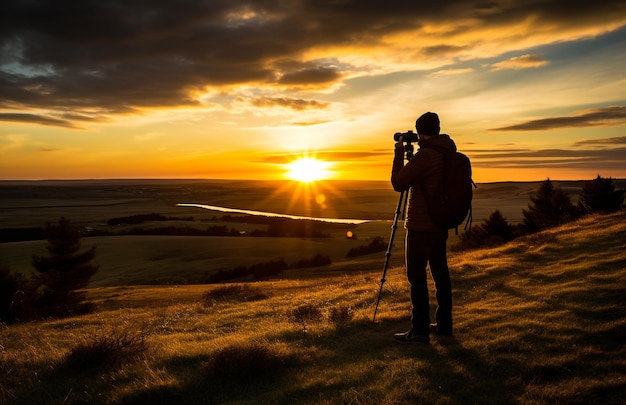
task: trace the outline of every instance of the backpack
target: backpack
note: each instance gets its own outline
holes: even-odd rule
[[[428,214],[435,225],[442,229],[454,229],[458,236],[458,227],[467,218],[465,230],[471,229],[473,187],[478,188],[471,178],[471,164],[469,158],[461,152],[454,152],[445,148],[434,146],[426,146],[443,154],[444,160],[442,179],[435,195],[429,195],[422,183],[422,190],[426,200]]]

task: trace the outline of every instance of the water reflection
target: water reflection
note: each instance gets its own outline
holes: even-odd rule
[[[180,203],[176,206],[187,207],[193,207],[222,212],[246,214],[251,215],[271,217],[278,217],[294,219],[299,219],[314,220],[326,222],[348,224],[362,224],[367,222],[371,222],[371,220],[355,219],[346,219],[330,218],[314,217],[300,216],[276,213],[261,211],[247,210],[231,208],[201,204],[187,203]]]

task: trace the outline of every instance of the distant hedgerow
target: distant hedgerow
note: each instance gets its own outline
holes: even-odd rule
[[[359,256],[366,255],[373,253],[381,252],[386,250],[388,246],[383,237],[378,236],[373,238],[371,242],[367,245],[363,245],[357,248],[353,248],[349,250],[346,257],[351,258]]]

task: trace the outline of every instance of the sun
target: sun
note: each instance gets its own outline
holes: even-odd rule
[[[329,178],[331,174],[328,169],[330,167],[330,163],[326,162],[310,157],[303,157],[305,158],[300,158],[288,164],[288,171],[287,175],[290,179],[307,183]]]

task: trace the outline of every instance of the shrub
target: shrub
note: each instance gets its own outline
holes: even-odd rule
[[[144,355],[148,347],[145,334],[143,329],[138,331],[132,329],[130,325],[126,325],[121,328],[115,328],[111,330],[106,334],[96,336],[89,340],[81,343],[70,349],[65,358],[65,366],[69,368],[77,368],[82,369],[107,367],[138,360]]]
[[[307,331],[307,324],[314,322],[318,322],[323,319],[323,315],[321,310],[319,306],[311,303],[301,305],[287,313],[289,321],[297,325],[302,327],[302,331],[305,332]]]
[[[239,384],[246,384],[255,382],[261,377],[273,376],[285,370],[287,366],[295,364],[296,360],[294,356],[269,347],[266,345],[256,342],[231,345],[219,350],[211,356],[209,360],[202,364],[202,368],[206,376],[210,378],[216,378]]]
[[[16,272],[11,272],[10,268],[5,266],[0,266],[0,322],[13,323],[21,319],[29,305],[28,300],[30,295],[28,288],[28,282],[22,273]]]
[[[249,302],[262,300],[267,298],[270,296],[257,288],[252,288],[247,285],[228,285],[208,291],[203,294],[203,301],[206,306],[211,306],[221,302]]]
[[[354,313],[351,307],[345,304],[342,304],[331,307],[328,314],[328,320],[338,329],[342,328],[348,325],[351,321],[353,319]]]

